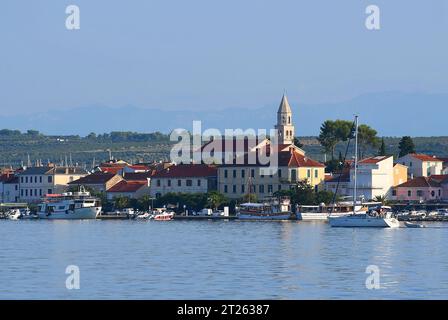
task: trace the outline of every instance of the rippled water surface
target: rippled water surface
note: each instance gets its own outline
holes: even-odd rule
[[[140,221],[0,221],[0,299],[30,298],[35,299],[283,299],[428,299],[448,299],[448,224],[432,224],[426,229],[368,229],[332,228],[324,223],[213,221],[172,221],[168,222]],[[77,265],[80,270],[80,290],[66,290],[67,265]],[[377,265],[380,271],[380,290],[366,289],[366,268],[370,265]]]

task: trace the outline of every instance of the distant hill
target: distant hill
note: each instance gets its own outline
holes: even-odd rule
[[[272,106],[255,109],[233,108],[205,111],[184,110],[174,111],[155,108],[129,107],[114,108],[93,106],[82,107],[71,110],[56,110],[49,112],[38,113],[28,116],[0,116],[0,127],[20,130],[35,129],[47,134],[86,135],[91,132],[100,133],[115,131],[159,132],[168,133],[175,128],[192,129],[192,120],[201,120],[204,128],[217,128],[221,130],[225,128],[264,128],[268,129],[272,128],[276,119],[276,113],[278,105],[274,103]],[[389,136],[443,136],[448,134],[446,127],[446,121],[448,113],[448,94],[435,94],[384,92],[363,95],[345,102],[322,104],[304,104],[299,101],[290,101],[293,108],[297,134],[303,136],[312,136],[318,134],[321,123],[328,119],[352,119],[355,113],[360,116],[361,122],[366,123],[377,129],[380,135]]]
[[[169,141],[169,136],[158,132],[152,133],[120,132],[114,132],[98,135],[91,134],[86,136],[70,135],[45,135],[37,131],[31,130],[23,133],[19,131],[2,129],[0,133],[0,167],[7,166],[17,166],[28,163],[28,156],[33,164],[39,159],[44,163],[48,161],[59,163],[72,160],[72,164],[84,165],[90,169],[94,161],[97,163],[108,159],[110,149],[113,157],[126,160],[130,162],[168,160],[173,143]],[[448,156],[448,137],[416,137],[414,141],[418,152],[441,156]],[[308,156],[320,161],[324,161],[323,149],[319,144],[316,137],[298,137]],[[392,155],[398,155],[398,145],[400,138],[392,137],[385,137],[387,152]],[[345,145],[341,143],[337,146],[335,156],[339,157],[339,152],[344,153]],[[375,154],[378,150],[372,149],[367,151],[366,156]],[[349,156],[353,154],[351,148]]]

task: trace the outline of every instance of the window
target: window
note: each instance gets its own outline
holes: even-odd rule
[[[25,189],[25,196],[28,196],[28,189]]]
[[[191,187],[192,185],[192,180],[191,179],[187,179],[186,181],[186,185],[187,187]]]
[[[241,170],[241,177],[244,178],[245,178],[245,170],[243,170],[245,169]]]
[[[243,193],[244,195],[245,191],[245,185],[241,185],[241,193]]]
[[[413,167],[413,163],[412,160],[409,164],[410,167]]]
[[[26,176],[25,179],[25,183],[28,183],[28,176]]]
[[[52,176],[48,176],[48,183],[52,183],[53,181],[53,177]]]
[[[224,170],[224,178],[228,178],[228,171],[226,170]]]
[[[423,191],[421,190],[417,190],[417,195],[418,197],[422,197],[423,195]]]
[[[36,188],[34,191],[34,195],[37,196],[38,194],[38,192]]]
[[[435,197],[436,194],[434,190],[432,191],[431,192],[431,196],[434,197]]]
[[[167,182],[168,186],[171,187],[171,181],[170,178]]]
[[[268,185],[268,193],[273,193],[273,185]]]
[[[160,187],[161,186],[161,182],[160,179],[157,179],[156,183],[157,187]]]
[[[279,183],[278,187],[278,191],[282,190],[281,189],[281,185]]]
[[[42,196],[42,189],[39,190],[39,195]]]
[[[281,178],[282,177],[282,173],[281,169],[278,169],[278,177]]]
[[[39,177],[39,182],[42,183],[42,176]]]
[[[182,180],[179,179],[177,184],[180,188],[182,185]]]
[[[197,181],[197,186],[201,187],[199,186],[201,186],[201,181],[199,178]]]
[[[236,178],[237,174],[237,171],[235,170],[233,170],[233,178]]]
[[[319,173],[317,169],[315,169],[315,173],[314,177],[317,178],[318,178],[319,174]]]
[[[259,185],[259,193],[264,193],[264,185]]]
[[[438,196],[441,197],[441,190],[439,188],[438,192]]]
[[[24,178],[22,176],[20,179],[21,184],[22,183],[24,183]]]
[[[291,180],[295,181],[297,178],[297,174],[296,169],[292,169],[291,172]]]
[[[392,190],[392,196],[395,196],[393,197],[397,196],[397,192],[394,188],[394,190]]]
[[[311,169],[307,169],[307,178],[311,178]]]
[[[232,192],[235,193],[236,193],[236,185],[233,185],[232,188]]]
[[[48,194],[52,194],[52,189],[48,189]]]
[[[228,191],[228,186],[226,185],[224,185],[224,193],[227,193]]]
[[[251,177],[254,178],[255,176],[255,169],[251,169]]]

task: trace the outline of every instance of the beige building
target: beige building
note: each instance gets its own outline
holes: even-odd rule
[[[322,164],[307,157],[297,150],[292,144],[290,148],[276,153],[278,166],[273,166],[257,164],[251,164],[246,161],[244,164],[239,164],[223,165],[218,168],[218,190],[229,198],[236,199],[241,198],[250,193],[256,195],[259,200],[270,197],[276,192],[282,190],[288,190],[300,181],[305,181],[317,190],[322,185],[325,178],[325,166]]]
[[[209,191],[216,190],[217,171],[216,167],[203,164],[180,164],[178,165],[174,165],[167,168],[154,174],[151,179],[150,192],[152,197],[159,197],[169,193],[206,193]]]
[[[416,177],[428,177],[432,175],[439,175],[443,173],[443,165],[444,161],[436,157],[423,154],[409,154],[405,156],[400,158],[395,162],[403,165],[408,167],[408,174],[411,178]]]
[[[47,194],[60,193],[66,190],[69,183],[85,176],[88,174],[85,169],[77,167],[58,167],[54,166],[52,167],[34,167],[26,168],[25,170],[18,174],[19,182],[19,193],[20,201],[27,202],[38,202]]]

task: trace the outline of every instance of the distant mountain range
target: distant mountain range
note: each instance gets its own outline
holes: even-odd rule
[[[267,128],[272,128],[276,120],[277,105],[257,109],[231,108],[220,110],[213,110],[209,112],[192,110],[182,110],[176,111],[153,108],[131,107],[112,108],[106,107],[82,107],[70,110],[57,110],[22,116],[0,116],[0,129],[18,129],[24,131],[28,129],[35,129],[47,134],[63,135],[70,134],[86,135],[91,132],[100,133],[113,131],[160,132],[167,133],[176,128],[183,128],[192,130],[192,120],[202,120],[202,129],[211,128],[217,128],[221,130],[225,128]],[[376,129],[383,136],[400,136],[404,135],[419,136],[448,136],[447,124],[448,116],[448,94],[401,93],[395,92],[380,93],[366,94],[345,102],[316,104],[304,104],[290,99],[290,103],[293,109],[296,134],[300,136],[309,136],[318,135],[321,123],[328,119],[352,119],[354,114],[358,114],[362,123],[367,123]]]

